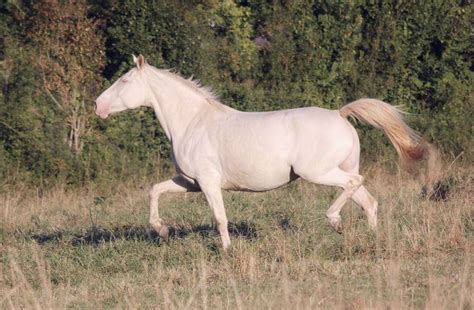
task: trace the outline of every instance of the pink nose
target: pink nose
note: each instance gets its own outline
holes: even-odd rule
[[[104,119],[107,118],[108,115],[109,105],[108,103],[104,98],[100,97],[96,99],[95,103],[95,114]]]

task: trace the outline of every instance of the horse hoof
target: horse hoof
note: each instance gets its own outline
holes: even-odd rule
[[[337,233],[342,234],[343,228],[342,222],[340,218],[335,219],[337,218],[331,219],[330,217],[329,221],[331,225]]]
[[[168,242],[169,236],[169,230],[168,226],[164,225],[163,224],[158,233],[160,237],[163,241]]]
[[[343,226],[342,222],[339,222],[333,226],[336,232],[340,234],[342,234],[343,230]]]

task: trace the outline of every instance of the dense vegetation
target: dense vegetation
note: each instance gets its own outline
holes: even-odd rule
[[[472,154],[473,116],[474,52],[472,36],[473,6],[470,1],[418,1],[407,3],[384,1],[369,2],[299,1],[148,1],[144,0],[74,1],[7,1],[0,2],[0,50],[2,90],[0,94],[0,179],[25,181],[46,186],[60,181],[75,186],[91,180],[122,179],[132,174],[145,174],[169,168],[169,145],[150,109],[123,114],[104,121],[97,119],[93,112],[93,99],[115,79],[131,67],[131,53],[143,53],[150,63],[158,67],[174,68],[185,76],[193,75],[218,93],[224,103],[246,111],[267,110],[316,105],[335,109],[354,99],[367,96],[406,106],[413,125],[449,154]],[[392,151],[386,151],[387,140],[381,137],[382,133],[362,127],[361,138],[366,156],[392,156]]]

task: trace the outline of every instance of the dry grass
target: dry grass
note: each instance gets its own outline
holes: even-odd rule
[[[299,181],[284,189],[261,194],[227,193],[225,197],[233,245],[228,254],[220,251],[218,234],[213,231],[210,212],[201,194],[169,195],[161,200],[161,213],[174,228],[169,244],[162,243],[148,228],[148,184],[139,181],[132,185],[122,184],[103,189],[92,186],[71,192],[59,189],[44,194],[25,188],[3,189],[0,198],[2,209],[1,248],[2,256],[0,294],[1,308],[85,308],[117,306],[130,308],[145,307],[173,308],[302,309],[327,308],[392,308],[467,309],[473,307],[473,262],[474,212],[472,204],[472,167],[467,165],[453,165],[444,177],[449,180],[449,200],[437,202],[422,198],[419,184],[396,173],[391,175],[384,170],[373,167],[365,170],[367,187],[380,202],[378,231],[369,231],[364,213],[352,203],[343,208],[344,233],[340,236],[331,229],[324,216],[327,207],[339,191],[335,189],[317,186]]]

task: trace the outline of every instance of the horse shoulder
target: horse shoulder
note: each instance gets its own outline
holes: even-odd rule
[[[175,163],[183,173],[190,177],[195,178],[205,170],[218,170],[218,157],[216,145],[216,139],[215,135],[218,134],[219,127],[216,121],[215,117],[203,117],[190,124],[181,138],[177,141],[173,142],[173,150]]]

